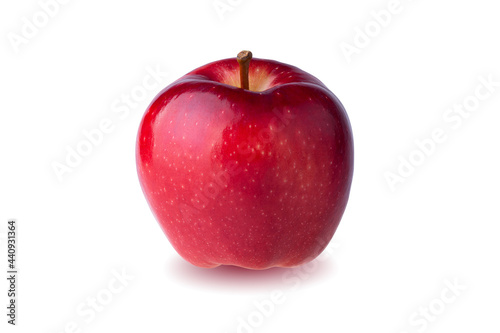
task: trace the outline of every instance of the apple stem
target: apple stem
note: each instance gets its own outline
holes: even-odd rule
[[[241,51],[237,56],[237,60],[239,64],[240,72],[240,80],[241,88],[248,90],[249,90],[249,68],[250,62],[252,58],[252,53],[249,51]]]

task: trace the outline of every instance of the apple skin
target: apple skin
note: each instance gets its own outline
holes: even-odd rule
[[[340,101],[315,77],[295,67],[271,60],[253,59],[249,70],[250,90],[239,88],[239,71],[236,57],[210,63],[187,74],[167,87],[157,95],[144,114],[137,136],[136,157],[138,175],[142,189],[152,211],[171,244],[182,257],[196,266],[209,268],[221,265],[232,265],[253,269],[264,269],[272,267],[294,267],[312,260],[322,252],[336,231],[348,201],[353,172],[353,137],[348,117]]]

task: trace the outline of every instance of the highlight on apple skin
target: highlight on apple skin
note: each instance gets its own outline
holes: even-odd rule
[[[144,194],[156,219],[174,248],[184,259],[197,266],[209,268],[221,265],[232,265],[253,269],[266,269],[272,267],[294,267],[312,260],[322,252],[334,235],[347,205],[353,173],[353,138],[349,119],[341,103],[331,91],[315,77],[295,67],[272,60],[253,59],[250,51],[242,51],[237,57],[213,62],[192,71],[171,84],[158,94],[147,109],[140,124],[136,146],[136,161],[139,180]]]

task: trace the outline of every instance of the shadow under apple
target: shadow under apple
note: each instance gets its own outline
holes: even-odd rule
[[[252,291],[270,288],[293,289],[322,281],[331,279],[335,276],[337,269],[334,258],[318,258],[310,262],[294,268],[284,268],[276,267],[263,270],[252,270],[234,266],[221,266],[214,268],[200,268],[189,263],[177,256],[166,262],[165,269],[166,274],[184,284],[195,285],[213,290],[215,288],[222,291],[244,290],[248,290]]]

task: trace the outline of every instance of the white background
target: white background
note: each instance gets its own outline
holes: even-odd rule
[[[58,11],[44,23],[40,5],[36,0],[3,1],[0,6],[1,51],[0,74],[0,231],[2,271],[6,271],[5,233],[8,219],[17,218],[19,233],[19,268],[18,327],[6,325],[7,281],[0,282],[1,332],[250,332],[499,332],[500,303],[500,221],[499,200],[500,86],[496,86],[460,124],[444,120],[447,110],[466,101],[472,102],[481,77],[500,82],[499,9],[492,0],[457,1],[401,0],[398,12],[380,29],[371,13],[387,9],[391,1],[307,1],[221,0],[232,8],[219,16],[212,0],[186,1],[122,1],[73,0],[59,6]],[[328,253],[308,267],[292,270],[274,269],[259,272],[233,268],[199,269],[182,260],[172,248],[148,208],[137,179],[134,153],[136,132],[144,110],[159,90],[185,73],[211,61],[235,56],[242,49],[251,49],[255,57],[275,59],[296,66],[318,77],[341,99],[350,117],[355,139],[355,171],[350,202]],[[114,127],[82,162],[59,181],[51,165],[55,162],[64,163],[67,146],[74,148],[85,138],[81,132],[97,128],[103,119],[111,119]],[[447,135],[393,191],[385,178],[386,172],[398,173],[399,158],[421,157],[415,141],[429,139],[437,127]],[[169,73],[121,118],[112,110],[124,95],[139,89],[150,68]],[[15,48],[11,41],[35,15],[41,28]],[[118,289],[113,276],[124,271],[131,279],[107,300],[109,284]],[[90,311],[87,302],[95,296],[106,302],[100,311],[82,316],[77,309]],[[357,37],[358,52],[347,58],[340,46],[354,43]],[[269,307],[270,293],[282,293],[281,303]],[[370,28],[369,43],[357,31]],[[449,284],[458,284],[466,290],[449,291]],[[256,303],[267,305],[267,310],[259,310]],[[419,314],[429,308],[429,318]],[[243,327],[242,320],[254,326]]]

